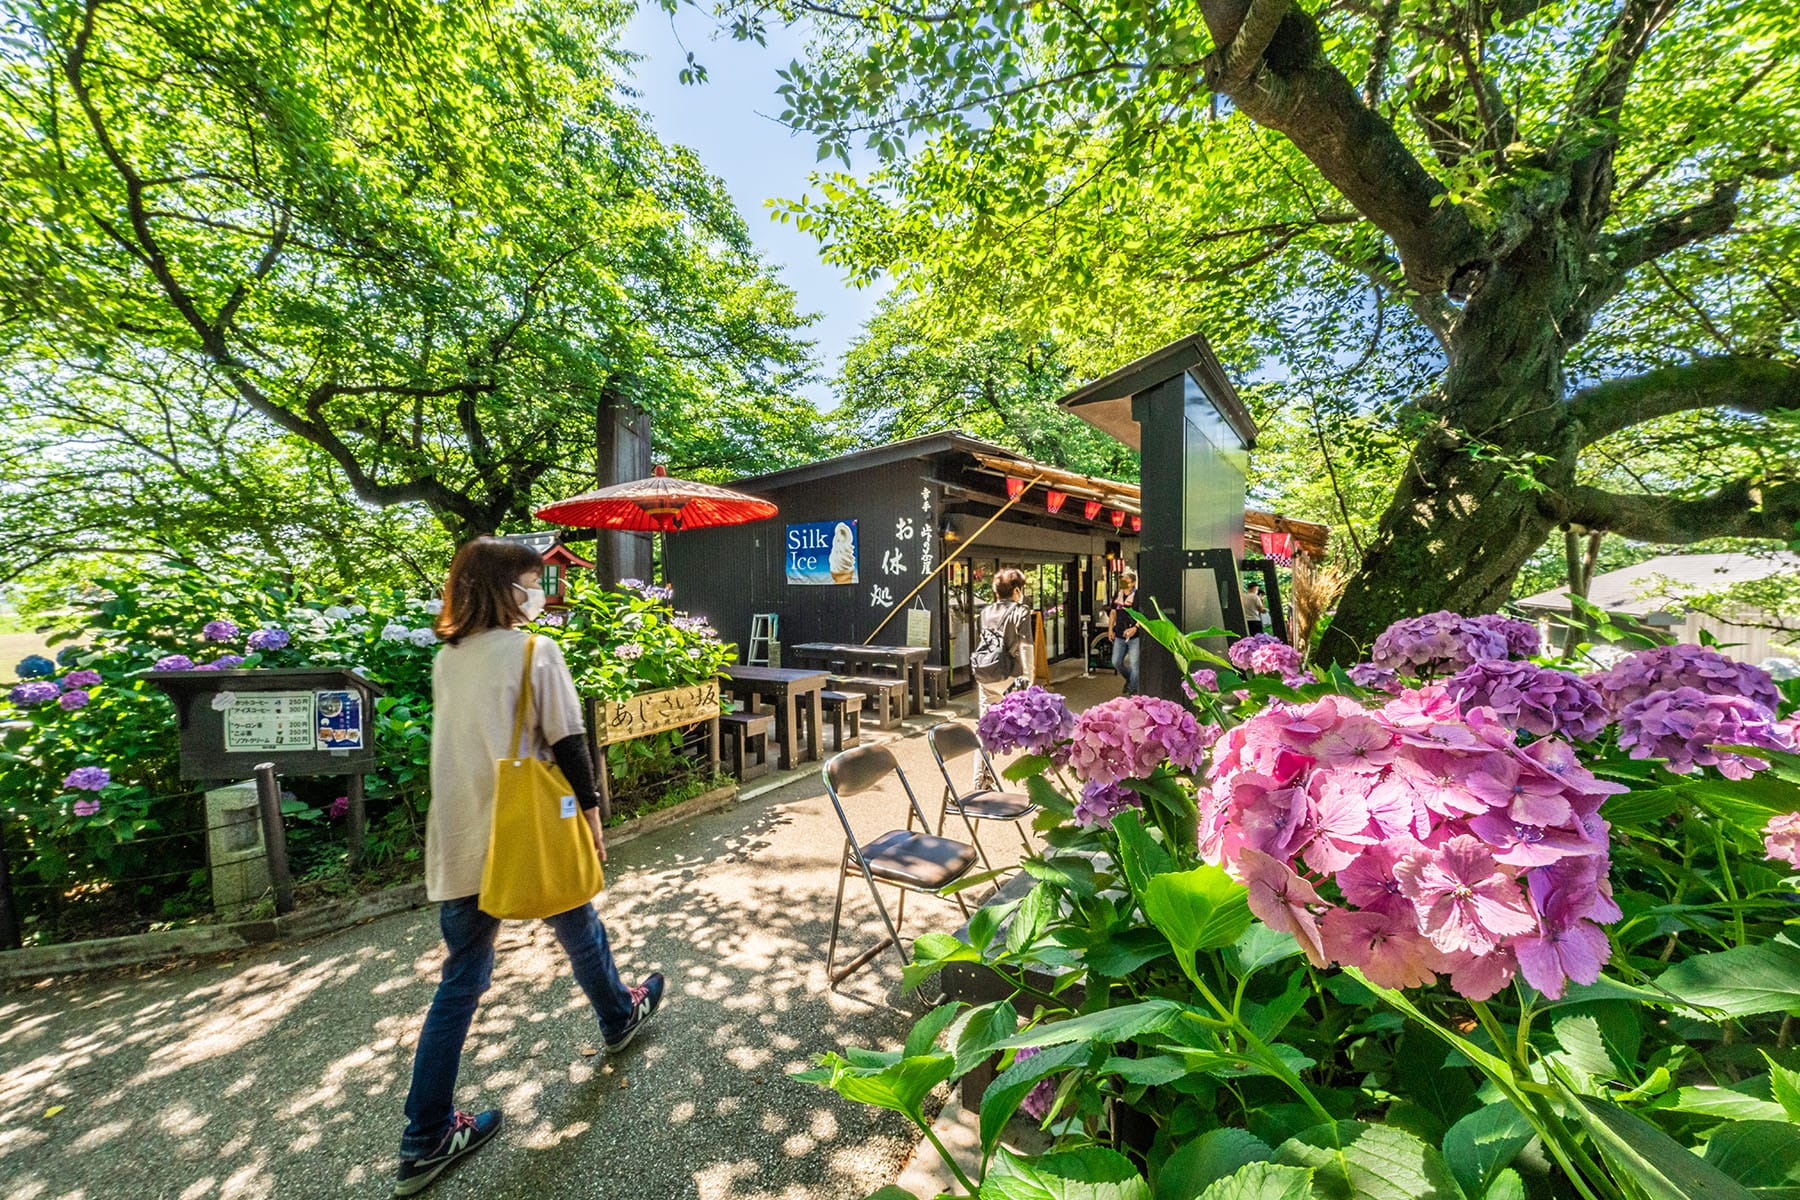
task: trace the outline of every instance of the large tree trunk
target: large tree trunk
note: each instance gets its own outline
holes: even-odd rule
[[[1563,416],[1565,342],[1549,314],[1566,311],[1579,279],[1570,268],[1575,237],[1548,229],[1488,272],[1451,328],[1448,347],[1450,361],[1440,391],[1419,406],[1430,427],[1422,434],[1358,573],[1351,579],[1321,643],[1319,660],[1347,664],[1366,658],[1374,639],[1396,619],[1445,609],[1470,614],[1495,611],[1508,597],[1515,575],[1555,525],[1543,496],[1572,482],[1578,445]]]

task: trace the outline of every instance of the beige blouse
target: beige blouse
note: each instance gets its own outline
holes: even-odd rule
[[[478,894],[489,840],[497,760],[516,755],[551,759],[550,745],[585,730],[581,704],[559,644],[539,635],[532,668],[533,710],[519,748],[509,747],[523,663],[526,634],[518,629],[491,629],[438,649],[433,668],[433,721],[431,755],[431,799],[427,817],[425,866],[428,899],[438,901]]]

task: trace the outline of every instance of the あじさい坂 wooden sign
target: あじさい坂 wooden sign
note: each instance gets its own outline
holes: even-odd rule
[[[598,740],[602,745],[626,741],[718,717],[720,713],[720,688],[715,680],[703,684],[646,692],[622,701],[609,701],[603,707],[603,724]]]

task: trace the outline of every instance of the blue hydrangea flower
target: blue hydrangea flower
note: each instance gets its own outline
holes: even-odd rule
[[[15,668],[16,675],[22,679],[33,679],[53,675],[57,664],[45,656],[32,654],[19,661]]]

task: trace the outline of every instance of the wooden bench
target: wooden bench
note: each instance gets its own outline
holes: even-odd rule
[[[860,741],[861,712],[865,697],[859,693],[827,690],[820,692],[825,718],[831,729],[834,741],[833,750],[840,751],[858,745]]]
[[[923,667],[927,707],[942,708],[948,705],[950,678],[950,667],[938,665],[927,665]]]
[[[742,782],[762,776],[770,771],[769,744],[773,723],[773,716],[742,712],[730,712],[720,716],[721,739],[730,761],[730,771]]]
[[[886,729],[900,722],[904,715],[907,704],[907,684],[905,678],[889,678],[850,676],[833,676],[828,679],[828,687],[835,691],[860,693],[868,704],[873,706],[870,719],[877,729]]]

